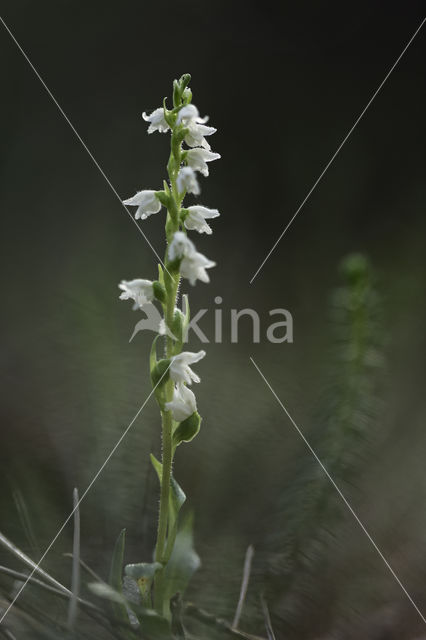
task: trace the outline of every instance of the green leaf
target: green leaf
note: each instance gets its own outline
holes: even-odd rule
[[[169,371],[168,371],[170,364],[170,359],[161,359],[157,363],[151,371],[151,378],[153,387],[162,386],[166,383],[169,377]]]
[[[172,333],[179,345],[183,344],[182,343],[183,327],[184,317],[182,313],[178,308],[175,311],[170,329]]]
[[[140,622],[141,626],[142,637],[147,640],[172,640],[171,629],[169,621],[165,618],[157,613],[153,610],[146,610],[147,609],[138,613],[138,618]]]
[[[155,298],[161,302],[161,303],[165,303],[166,301],[166,290],[163,284],[159,281],[154,281],[153,284],[153,290]]]
[[[165,569],[165,596],[169,600],[177,593],[183,594],[194,572],[200,567],[201,561],[193,546],[193,517],[190,512],[184,521],[176,537],[174,548],[169,561]]]
[[[159,275],[158,279],[160,283],[164,285],[164,273],[161,264],[158,264],[158,271]]]
[[[131,611],[133,611],[141,625],[144,640],[172,640],[170,625],[166,618],[158,614],[153,610],[144,608],[137,604],[131,602],[127,602],[123,595],[106,583],[100,582],[96,582],[87,584],[90,591],[99,597],[108,600],[116,605],[128,606]],[[129,618],[126,611],[126,622],[129,623]]]
[[[180,83],[175,79],[173,82],[173,103],[174,107],[180,106],[179,105],[181,101],[181,90]]]
[[[170,190],[169,186],[166,181],[167,180],[163,180],[163,187],[165,192],[169,197],[171,193]]]
[[[169,209],[171,201],[171,200],[170,196],[164,191],[156,191],[155,194],[157,198],[165,208]]]
[[[200,429],[201,422],[201,418],[197,411],[193,413],[193,414],[180,423],[176,429],[173,434],[173,443],[176,448],[181,442],[188,442],[192,440],[198,433]]]
[[[156,345],[159,335],[156,335],[154,339],[151,347],[150,354],[149,362],[150,366],[150,370],[151,376],[153,371],[157,364],[157,360]]]
[[[112,608],[114,617],[122,621],[129,622],[129,620],[125,604],[122,603],[126,601],[122,595],[123,584],[122,579],[124,560],[125,538],[126,531],[124,528],[120,533],[115,544],[111,564],[109,578],[109,586],[124,599],[123,601],[113,600]]]

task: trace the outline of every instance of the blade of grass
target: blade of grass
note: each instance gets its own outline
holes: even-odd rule
[[[186,603],[184,606],[184,613],[207,625],[215,628],[227,636],[237,638],[235,637],[243,638],[246,640],[265,640],[265,638],[261,637],[233,628],[229,622],[199,608],[192,603]]]
[[[0,544],[12,553],[17,558],[36,572],[52,585],[59,589],[64,593],[70,595],[71,592],[63,585],[38,566],[35,562],[15,545],[5,536],[0,531]]]
[[[74,524],[73,545],[73,558],[72,567],[71,590],[71,596],[69,600],[68,617],[67,627],[71,630],[73,630],[76,622],[78,607],[78,598],[80,582],[80,565],[79,561],[80,557],[80,522],[79,497],[77,488],[74,488],[73,495]]]
[[[85,562],[80,557],[79,559],[79,563],[82,568],[93,578],[94,578],[96,582],[103,582],[102,578]],[[68,552],[63,554],[63,556],[69,558],[74,559],[74,557],[72,553]]]
[[[250,576],[251,570],[251,566],[254,553],[254,547],[250,544],[246,551],[241,586],[239,599],[236,610],[232,625],[233,628],[238,628],[239,623],[243,609],[247,592]]]
[[[15,488],[12,493],[15,504],[20,520],[33,554],[37,557],[41,555],[40,551],[33,528],[27,505],[20,490]]]
[[[262,609],[264,617],[265,622],[265,626],[267,633],[268,640],[276,640],[274,632],[272,628],[271,620],[269,610],[265,599],[264,598],[263,593],[260,597]]]
[[[28,582],[63,599],[69,599],[71,596],[71,592],[67,593],[52,586],[32,576]],[[19,572],[4,566],[0,566],[0,573],[10,576],[10,577],[20,581],[24,581],[28,578],[27,574]],[[97,606],[88,601],[81,598],[78,598],[79,603],[83,606],[99,613],[104,613]]]

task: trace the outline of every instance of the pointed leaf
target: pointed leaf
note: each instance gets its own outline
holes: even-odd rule
[[[122,597],[122,589],[123,587],[122,580],[124,561],[125,537],[126,531],[124,528],[120,533],[116,541],[113,553],[110,570],[109,579],[109,586]],[[123,598],[123,602],[110,598],[113,602],[112,606],[113,614],[117,619],[128,623],[128,616],[124,597]],[[96,584],[103,584],[101,583],[93,583]]]
[[[158,279],[160,283],[164,285],[164,273],[161,264],[158,264],[158,272],[159,276]]]
[[[173,443],[176,448],[181,442],[189,442],[197,435],[200,430],[201,418],[198,412],[194,412],[193,414],[180,423],[176,429],[173,434]]]
[[[156,344],[159,337],[159,335],[156,335],[154,339],[151,347],[150,354],[149,362],[150,364],[150,371],[151,375],[157,364]]]
[[[192,514],[189,514],[183,523],[176,537],[174,548],[169,561],[165,569],[166,598],[171,599],[177,592],[184,594],[190,579],[195,571],[200,567],[201,561],[193,546],[193,519]]]

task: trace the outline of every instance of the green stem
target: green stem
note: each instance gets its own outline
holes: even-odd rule
[[[173,459],[172,433],[173,423],[171,412],[162,410],[162,474],[157,539],[155,554],[155,561],[165,565],[170,555],[170,547],[169,514],[170,490]],[[167,167],[171,186],[171,199],[170,208],[168,212],[171,222],[170,228],[167,234],[167,241],[169,244],[174,234],[179,228],[180,202],[176,181],[181,159],[180,144],[177,148],[172,133],[172,150]],[[175,275],[166,273],[168,281],[166,302],[164,306],[165,321],[168,327],[172,326],[176,304],[177,289],[180,277],[179,273]],[[156,575],[154,579],[154,599],[155,607],[160,614],[170,616],[169,604],[164,601],[164,567]],[[173,400],[174,384],[170,379],[165,386],[165,403]],[[166,357],[171,358],[174,354],[174,343],[172,337],[166,336]],[[167,264],[167,250],[164,262]]]

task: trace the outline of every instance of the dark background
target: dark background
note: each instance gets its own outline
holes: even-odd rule
[[[168,136],[148,135],[140,112],[158,107],[175,77],[191,72],[194,102],[219,130],[209,141],[222,156],[202,183],[201,203],[221,210],[212,235],[194,238],[201,251],[217,262],[209,285],[186,286],[193,309],[214,307],[215,295],[223,297],[224,343],[207,345],[207,358],[197,366],[203,381],[196,391],[204,428],[192,445],[180,448],[175,472],[196,512],[196,541],[204,563],[196,584],[204,586],[202,601],[230,618],[238,596],[240,569],[246,546],[253,541],[260,546],[282,488],[284,470],[306,455],[299,437],[248,359],[252,355],[303,431],[315,432],[314,414],[330,339],[328,298],[339,281],[337,265],[348,252],[361,251],[371,259],[384,302],[384,332],[388,338],[388,365],[383,381],[382,444],[347,495],[419,606],[426,609],[424,547],[426,480],[424,476],[426,268],[425,245],[425,30],[421,31],[252,285],[249,280],[424,17],[424,3],[202,2],[15,2],[1,2],[1,15],[122,198],[142,188],[160,189],[168,156]],[[2,25],[0,49],[2,72],[0,185],[2,306],[1,393],[2,448],[1,530],[29,551],[12,497],[18,491],[27,502],[39,548],[43,550],[70,511],[73,486],[82,492],[149,392],[147,360],[152,334],[140,334],[128,345],[135,320],[129,305],[119,302],[117,284],[122,278],[156,277],[155,257]],[[156,486],[148,465],[149,450],[159,451],[159,422],[154,401],[150,401],[82,505],[83,553],[104,576],[116,534],[125,525],[129,536],[128,562],[150,558],[155,528]],[[350,613],[359,622],[382,606],[405,607],[406,598],[366,538],[341,505],[347,529],[336,545],[352,544],[358,581],[368,583],[373,594]],[[229,309],[256,308],[263,321],[261,344],[252,345],[248,322],[237,345],[229,344]],[[290,309],[294,319],[294,344],[270,345],[264,340],[269,308]],[[61,552],[69,549],[71,531],[66,530],[46,560],[46,567],[67,576]],[[159,214],[141,225],[158,253],[164,253],[163,220]],[[417,629],[416,612],[409,610],[407,628]],[[212,337],[212,311],[201,324]]]

